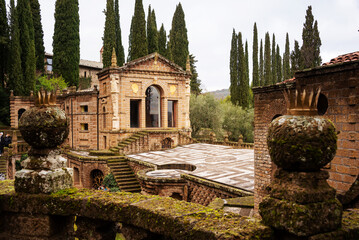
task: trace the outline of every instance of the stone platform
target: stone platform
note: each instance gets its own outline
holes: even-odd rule
[[[178,164],[190,164],[196,166],[195,170],[191,172],[183,170],[176,170],[209,180],[228,185],[248,191],[253,192],[254,188],[254,151],[251,149],[236,149],[226,146],[208,144],[200,143],[196,143],[162,151],[157,151],[128,155],[128,157],[150,163],[157,165]]]

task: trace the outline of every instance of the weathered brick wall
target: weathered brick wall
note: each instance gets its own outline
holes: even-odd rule
[[[286,111],[286,106],[282,95],[283,86],[274,86],[269,89],[267,88],[259,89],[261,88],[256,89],[254,99],[254,121],[255,125],[254,130],[254,152],[255,182],[254,197],[255,209],[257,210],[262,198],[267,194],[266,187],[270,183],[273,170],[273,164],[269,156],[266,142],[268,127],[273,118],[280,115],[285,115]]]
[[[67,154],[64,156],[68,159],[67,163],[69,168],[77,168],[79,172],[79,182],[74,185],[77,187],[83,188],[87,188],[91,189],[92,187],[92,183],[91,172],[94,170],[100,170],[103,174],[105,176],[110,173],[110,169],[107,164],[107,160],[102,160],[98,158],[92,157],[76,157],[75,155]],[[74,173],[73,180],[75,180],[75,170]]]
[[[231,198],[247,196],[251,196],[252,193],[242,190],[221,184],[210,181],[196,177],[186,174],[182,174],[181,177],[186,180],[186,184],[184,188],[183,200],[194,203],[198,203],[202,205],[206,206],[210,203],[216,198],[226,199]]]
[[[323,117],[330,119],[334,124],[336,128],[340,132],[338,136],[338,148],[337,153],[331,164],[326,167],[330,174],[328,183],[336,189],[339,194],[344,194],[350,187],[358,176],[359,170],[359,120],[359,90],[358,86],[359,82],[359,62],[351,62],[342,64],[323,67],[309,71],[297,72],[295,83],[288,87],[304,87],[309,90],[321,87],[322,93],[328,101],[328,107]],[[281,89],[286,85],[282,84],[278,85],[265,87],[254,89],[255,117],[255,209],[258,210],[258,204],[266,193],[265,188],[270,182],[273,171],[275,167],[271,162],[268,152],[266,142],[267,129],[269,124],[275,116],[286,114],[286,106]]]

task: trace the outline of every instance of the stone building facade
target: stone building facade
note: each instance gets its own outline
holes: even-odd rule
[[[123,140],[138,132],[145,130],[158,131],[170,131],[170,141],[176,145],[182,142],[178,139],[183,135],[190,136],[189,104],[190,94],[190,75],[189,63],[186,71],[157,53],[154,53],[125,64],[121,68],[115,65],[104,69],[98,73],[98,85],[90,89],[77,91],[72,87],[58,95],[57,103],[68,115],[70,123],[70,133],[66,143],[70,148],[83,150],[92,149],[109,149],[116,146]],[[18,128],[18,120],[23,112],[33,106],[33,96],[10,96],[11,127]],[[156,134],[156,140],[163,141],[157,137],[162,135]]]
[[[333,59],[330,63],[323,64],[323,66],[308,70],[297,72],[294,79],[287,80],[279,84],[265,87],[260,87],[253,89],[254,94],[255,114],[254,152],[255,156],[255,209],[267,193],[267,187],[271,181],[276,166],[272,163],[268,153],[266,140],[269,123],[277,117],[287,113],[287,108],[283,93],[284,88],[293,91],[296,89],[305,89],[309,90],[321,88],[321,93],[318,100],[318,114],[331,120],[334,124],[338,132],[338,148],[335,157],[332,162],[325,167],[330,173],[329,184],[336,189],[344,204],[354,204],[358,202],[359,194],[358,184],[359,164],[359,71],[359,52],[343,55]]]

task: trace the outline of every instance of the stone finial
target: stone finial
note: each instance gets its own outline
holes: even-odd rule
[[[10,97],[14,97],[14,91],[12,90],[10,90]]]
[[[68,125],[68,120],[64,111],[55,106],[56,102],[55,94],[42,91],[37,94],[36,106],[24,112],[19,121],[19,129],[23,138],[31,147],[28,158],[22,162],[23,169],[15,174],[15,188],[16,192],[30,193],[34,194],[41,193],[48,193],[55,192],[62,189],[68,188],[72,186],[72,168],[66,168],[66,159],[62,157],[57,147],[64,142],[67,137],[69,132]]]
[[[51,92],[45,91],[42,88],[41,90],[37,92],[35,99],[35,106],[39,107],[44,106],[55,106],[56,104],[56,92],[52,91]]]
[[[156,52],[155,51],[154,64],[157,65],[158,61],[158,53]]]
[[[317,115],[317,106],[318,100],[321,90],[321,88],[316,89],[318,90],[311,89],[311,91],[307,91],[305,88],[303,89],[300,88],[295,90],[295,92],[291,92],[287,90],[284,90],[284,96],[287,106],[287,111],[289,115],[303,115],[312,116]]]
[[[190,58],[188,54],[187,58],[186,67],[186,72],[191,73]]]
[[[267,144],[271,159],[278,167],[269,188],[270,192],[268,197],[264,198],[259,207],[259,211],[264,223],[285,234],[293,234],[299,237],[309,237],[318,234],[337,230],[341,226],[342,206],[335,195],[336,190],[329,186],[326,180],[329,178],[329,172],[320,169],[331,161],[335,155],[337,147],[337,133],[332,122],[324,118],[312,115],[316,113],[316,102],[320,93],[320,88],[315,95],[314,90],[307,95],[306,91],[296,91],[294,95],[285,93],[288,106],[288,112],[295,115],[287,115],[279,117],[272,121],[268,129]]]
[[[111,62],[111,67],[118,67],[117,64],[117,60],[115,48],[113,48]]]

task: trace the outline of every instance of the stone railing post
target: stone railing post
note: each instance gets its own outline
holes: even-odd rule
[[[270,195],[262,200],[259,206],[259,212],[265,224],[270,226],[285,236],[281,239],[285,239],[286,234],[293,237],[307,237],[326,232],[334,231],[341,227],[342,213],[342,205],[336,198],[336,190],[328,185],[327,180],[330,174],[321,168],[331,161],[335,155],[337,147],[337,134],[334,126],[331,121],[316,115],[316,97],[320,94],[308,94],[302,93],[286,96],[289,115],[282,116],[274,120],[269,127],[267,141],[269,152],[272,160],[278,167],[270,187]]]
[[[56,106],[56,97],[53,93],[49,93],[41,91],[35,99],[35,106],[24,113],[20,119],[19,124],[20,131],[24,139],[31,147],[27,159],[22,162],[24,169],[15,173],[15,188],[16,192],[30,193],[34,194],[41,193],[51,193],[63,189],[72,187],[72,177],[73,173],[71,168],[66,168],[66,159],[60,155],[60,152],[57,147],[65,140],[68,135],[68,121],[64,111]]]

